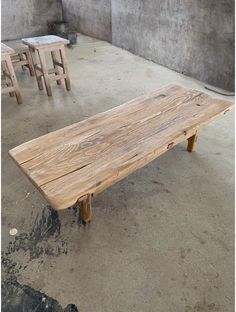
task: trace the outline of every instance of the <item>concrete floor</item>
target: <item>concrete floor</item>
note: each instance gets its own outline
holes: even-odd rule
[[[44,235],[24,248],[24,234],[30,240],[36,232],[35,225],[45,221],[42,212],[48,204],[7,155],[8,150],[24,142],[111,108],[142,94],[169,83],[178,83],[187,87],[205,90],[200,82],[186,77],[104,42],[80,35],[76,47],[66,50],[72,84],[72,92],[66,92],[64,86],[59,87],[53,83],[53,97],[47,98],[45,91],[39,91],[34,78],[30,77],[27,71],[17,71],[24,104],[17,105],[15,99],[7,96],[2,96],[2,248],[4,252],[3,281],[10,276],[16,278],[20,285],[26,285],[56,300],[63,307],[73,302],[81,312],[93,311],[100,312],[152,312],[233,311],[234,271],[234,113],[230,112],[202,130],[195,153],[186,153],[186,143],[180,144],[151,163],[97,196],[93,201],[94,221],[87,227],[77,223],[74,211],[70,209],[59,212],[61,230],[59,235]],[[18,228],[17,236],[9,236],[10,228]],[[42,247],[39,252],[34,252],[37,244]],[[11,311],[9,304],[7,311]]]

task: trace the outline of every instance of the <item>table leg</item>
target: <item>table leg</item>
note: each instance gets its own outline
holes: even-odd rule
[[[196,147],[196,143],[198,138],[198,133],[196,130],[196,132],[192,137],[188,138],[188,142],[187,151],[190,152],[194,151],[195,147]]]
[[[86,222],[86,223],[91,221],[92,219],[91,199],[91,195],[89,194],[85,196],[84,196],[78,200],[78,202],[80,209],[80,217],[82,220],[82,221]]]

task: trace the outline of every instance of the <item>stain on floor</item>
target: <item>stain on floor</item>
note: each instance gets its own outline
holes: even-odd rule
[[[10,241],[6,251],[2,253],[3,260],[8,259],[11,255],[20,250],[22,250],[27,253],[29,253],[29,261],[39,257],[42,253],[50,256],[58,256],[62,253],[66,254],[67,250],[65,241],[59,236],[60,232],[60,226],[61,226],[57,211],[53,210],[50,206],[46,206],[43,210],[39,212],[33,224],[32,231],[29,233],[23,232],[15,237],[14,241]],[[55,238],[52,245],[48,242],[48,238],[54,236]],[[4,261],[5,264],[10,261]]]
[[[62,253],[67,255],[67,247],[63,238],[59,237],[61,225],[57,211],[53,210],[50,206],[46,206],[42,211],[38,213],[34,222],[32,230],[30,233],[21,233],[15,237],[13,241],[9,243],[6,251],[2,253],[2,311],[5,312],[72,312],[78,312],[77,307],[73,304],[69,304],[64,310],[57,300],[50,297],[46,294],[34,289],[29,286],[20,284],[17,280],[17,275],[26,269],[29,262],[34,259],[38,258],[42,255],[45,254],[49,256],[57,257]],[[14,254],[20,250],[23,250],[28,256],[26,263],[18,263],[13,260]],[[50,244],[47,240],[51,237],[55,237],[54,242]]]
[[[69,304],[64,310],[57,300],[50,297],[49,296],[26,285],[21,285],[14,276],[12,276],[2,282],[2,311],[5,312],[66,312],[78,312],[77,307],[73,304]]]

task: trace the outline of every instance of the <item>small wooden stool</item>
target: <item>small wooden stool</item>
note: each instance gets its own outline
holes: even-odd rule
[[[11,56],[11,55],[15,53],[13,49],[2,43],[1,44],[1,68],[3,76],[2,83],[2,94],[9,93],[11,97],[15,95],[17,100],[18,104],[22,104],[22,99],[18,83],[12,63]]]
[[[32,59],[34,65],[35,73],[39,89],[41,90],[43,89],[42,78],[43,77],[48,97],[52,95],[50,83],[50,79],[52,80],[56,80],[58,85],[62,84],[61,83],[61,79],[65,80],[66,89],[69,91],[71,88],[68,70],[64,46],[69,43],[69,41],[60,37],[52,35],[37,37],[27,38],[22,39],[22,42],[28,46],[29,48]],[[52,70],[47,68],[46,60],[45,56],[46,52],[50,52],[52,60],[53,66]],[[59,52],[60,60],[62,61],[58,61],[56,57],[57,52]],[[37,51],[39,62],[37,60],[36,51]],[[62,68],[62,73],[60,72],[60,68]]]
[[[13,49],[14,49],[15,53],[11,55],[12,63],[14,67],[18,67],[21,66],[23,70],[27,69],[25,68],[26,66],[29,70],[31,76],[34,76],[34,68],[31,56],[29,50],[28,46],[24,45],[21,41],[17,40],[18,41],[10,41],[7,45]]]

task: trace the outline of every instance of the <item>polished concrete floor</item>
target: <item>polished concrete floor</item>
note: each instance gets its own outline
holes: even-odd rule
[[[8,156],[8,150],[24,142],[109,109],[140,95],[169,83],[178,83],[187,87],[205,90],[202,83],[172,71],[104,42],[80,35],[77,46],[66,51],[73,90],[67,92],[64,86],[52,85],[53,96],[48,98],[45,91],[38,91],[35,78],[29,76],[28,71],[16,70],[24,103],[18,106],[15,99],[7,96],[2,96],[2,249],[4,253],[3,281],[10,278],[21,285],[27,285],[33,291],[39,291],[56,300],[63,308],[73,302],[81,312],[153,312],[233,311],[234,267],[234,130],[234,113],[230,112],[203,129],[200,135],[196,152],[187,153],[185,142],[178,145],[151,163],[100,194],[93,201],[94,221],[86,227],[79,223],[73,209],[61,211],[58,219],[46,206],[46,202]],[[9,294],[5,288],[5,309],[11,311],[13,305],[22,304],[22,298],[14,303],[6,297],[20,296],[19,292]],[[8,233],[15,227],[18,232],[14,237]],[[233,101],[232,96],[226,99]],[[218,95],[208,91],[212,95]]]

